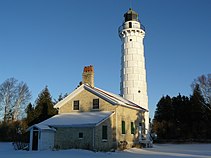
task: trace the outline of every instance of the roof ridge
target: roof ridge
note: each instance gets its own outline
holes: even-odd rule
[[[97,90],[109,96],[110,97],[111,97],[121,102],[122,103],[124,103],[119,105],[121,105],[125,104],[129,106],[136,107],[134,108],[139,108],[144,110],[148,110],[131,101],[122,97],[122,96],[116,94],[111,93],[113,92],[108,92],[99,88],[95,87],[90,87]],[[119,97],[120,97],[126,101],[130,103],[132,104],[129,104],[125,102],[124,102],[118,98],[114,96],[117,95]]]
[[[98,88],[94,87],[95,89],[101,92],[106,94],[107,95],[120,101],[121,103],[122,101],[114,96],[110,95],[112,94],[107,94],[112,92],[108,92]],[[120,95],[120,97],[121,97],[121,96]]]

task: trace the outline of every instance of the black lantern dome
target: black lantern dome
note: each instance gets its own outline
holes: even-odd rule
[[[125,22],[130,21],[138,21],[138,13],[136,13],[136,12],[131,9],[133,8],[131,8],[124,14]]]

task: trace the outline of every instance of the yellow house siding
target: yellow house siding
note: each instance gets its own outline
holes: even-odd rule
[[[140,122],[143,126],[142,120],[143,116],[142,117],[143,113],[142,112],[134,109],[129,108],[122,106],[118,106],[116,110],[116,116],[117,120],[116,124],[117,132],[117,138],[119,146],[121,141],[122,142],[126,141],[128,145],[127,146],[127,147],[131,147],[137,144],[138,144],[139,140],[139,124]],[[131,122],[134,122],[135,129],[134,134],[131,134]],[[125,121],[125,134],[122,134],[122,121]]]
[[[95,128],[95,149],[99,151],[109,151],[111,149],[115,149],[116,147],[116,135],[114,123],[115,119],[115,114],[110,117],[110,118],[103,122]],[[107,126],[107,140],[103,140],[102,137],[102,128],[103,126]]]
[[[86,90],[83,90],[82,92],[77,95],[65,104],[59,108],[59,114],[65,113],[78,112],[82,112],[99,111],[114,111],[116,107],[108,102],[102,99]],[[93,99],[99,99],[99,110],[93,109]],[[73,101],[75,100],[79,100],[79,110],[73,110]]]
[[[115,113],[100,124],[93,128],[82,128],[85,134],[86,132],[89,136],[84,137],[83,141],[78,139],[78,133],[80,128],[59,128],[56,135],[55,144],[61,144],[61,148],[70,148],[71,145],[81,148],[94,147],[93,149],[103,151],[107,151],[113,148],[121,148],[121,142],[127,142],[126,148],[129,148],[138,144],[139,144],[139,125],[142,124],[142,134],[144,131],[144,112],[140,110],[131,108],[126,106],[117,105],[113,105],[110,103],[100,98],[94,94],[84,89],[78,94],[59,108],[59,114],[65,113],[80,112],[86,112],[107,111],[111,111]],[[107,126],[108,138],[105,142],[102,139],[102,128],[103,124]],[[93,109],[93,99],[99,99],[99,109],[97,110]],[[73,110],[73,103],[75,100],[79,100],[79,110]],[[131,122],[133,122],[135,127],[134,134],[131,134]],[[125,121],[125,134],[122,134],[122,121]],[[92,142],[94,138],[94,143]]]

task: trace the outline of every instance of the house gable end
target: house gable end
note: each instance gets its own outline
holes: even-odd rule
[[[117,103],[117,102],[101,94],[94,89],[85,84],[82,84],[81,86],[76,89],[66,97],[55,105],[54,108],[58,108],[59,109],[70,101],[79,94],[83,91],[86,90],[91,93],[97,97],[98,97],[107,102],[113,105],[116,105]]]
[[[84,86],[82,85],[76,89],[66,97],[62,100],[57,103],[54,107],[55,108],[59,108],[63,106],[64,105],[73,98],[84,90]]]
[[[68,111],[64,110],[62,110],[62,113],[69,112],[73,110],[71,101],[76,100],[84,99],[82,98],[83,94],[81,94],[85,91],[87,91],[93,95],[93,96],[89,98],[90,100],[89,104],[87,101],[86,106],[84,103],[82,106],[80,105],[82,107],[82,109],[76,109],[79,111],[83,111],[83,108],[87,109],[86,112],[87,110],[89,111],[92,110],[93,110],[91,106],[92,99],[100,98],[101,99],[108,103],[111,105],[118,105],[126,107],[129,107],[138,110],[143,111],[147,111],[147,110],[139,106],[133,104],[129,102],[122,102],[124,101],[123,99],[121,100],[111,93],[101,90],[97,88],[90,87],[89,85],[83,84],[81,86],[76,89],[66,97],[55,105],[54,107],[59,109],[65,105],[69,104],[69,108]],[[76,97],[80,95],[82,96],[80,97]],[[79,99],[74,99],[74,98],[78,98]],[[105,110],[103,109],[98,109],[101,110]],[[90,110],[88,110],[88,107],[90,109]],[[96,97],[92,97],[94,96],[96,96]],[[87,96],[86,97],[87,99]],[[81,102],[80,103],[81,105]]]

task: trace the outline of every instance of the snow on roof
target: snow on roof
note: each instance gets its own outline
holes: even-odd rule
[[[56,115],[38,124],[38,126],[42,126],[57,127],[92,127],[97,125],[107,119],[111,116],[113,112],[103,111],[101,112],[88,112],[70,113]]]
[[[96,90],[103,95],[107,96],[108,98],[113,99],[116,103],[118,105],[122,105],[134,108],[141,109],[145,111],[146,111],[148,110],[136,104],[135,103],[128,100],[124,98],[119,95],[114,94],[110,92],[108,92],[104,90],[97,88],[92,88]]]
[[[43,124],[36,124],[36,126],[34,127],[36,127],[43,130],[51,130],[53,129],[48,126]]]
[[[36,124],[32,126],[27,129],[27,131],[31,130],[34,126],[35,127],[39,129],[40,130],[48,130],[55,131],[55,129],[48,126],[49,125],[40,124]]]
[[[113,105],[121,105],[140,110],[149,111],[141,106],[134,103],[118,95],[114,94],[110,92],[108,92],[99,88],[93,87],[90,86],[86,84],[82,84],[82,85],[71,93],[65,98],[59,102],[53,107],[58,108],[60,108],[62,106],[75,96],[80,93],[84,89],[90,92],[107,101]]]

